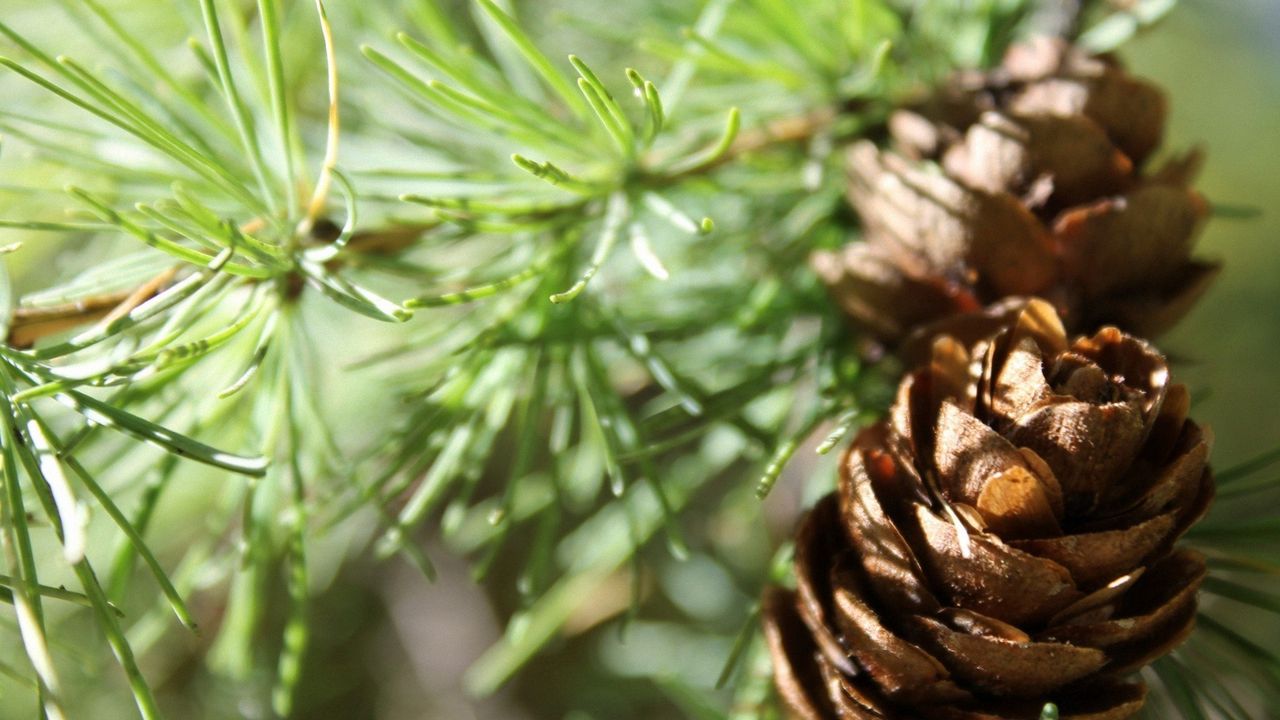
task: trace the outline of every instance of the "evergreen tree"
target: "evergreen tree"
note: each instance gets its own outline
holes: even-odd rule
[[[460,557],[506,629],[465,673],[465,692],[480,699],[514,686],[520,711],[543,717],[783,718],[760,614],[766,585],[794,585],[791,544],[770,536],[836,485],[838,450],[885,415],[914,357],[845,316],[839,282],[814,268],[887,222],[849,204],[848,156],[902,140],[894,119],[927,107],[959,78],[996,68],[1018,43],[1049,34],[1096,58],[1157,23],[1172,0],[387,0],[7,1],[1,17],[0,228],[4,228],[0,362],[0,598],[12,607],[0,626],[4,717],[373,717],[388,694],[383,643],[369,650],[381,612],[373,582],[397,562],[456,587]],[[1238,510],[1275,486],[1260,472],[1280,457],[1274,451],[1217,473],[1220,503],[1187,537],[1208,558],[1196,633],[1148,669],[1150,716],[1253,718],[1280,703],[1280,656],[1242,627],[1241,603],[1276,625],[1275,516],[1237,522]],[[957,172],[939,155],[918,152],[909,171],[942,183]],[[785,471],[810,478],[799,496],[763,503]],[[1118,192],[1093,175],[1073,203]],[[471,611],[457,602],[430,621],[438,628]],[[447,657],[459,651],[443,633],[427,653]],[[446,705],[408,715],[459,716]],[[1033,712],[1059,716],[1049,696]]]

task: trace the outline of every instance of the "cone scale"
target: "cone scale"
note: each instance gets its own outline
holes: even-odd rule
[[[1004,328],[969,346],[945,336],[934,341],[930,360],[904,378],[889,418],[863,432],[843,457],[837,491],[820,502],[801,523],[795,541],[796,591],[773,588],[765,597],[765,625],[780,695],[797,718],[1035,719],[1047,702],[1057,703],[1062,718],[1107,720],[1131,717],[1142,707],[1146,690],[1133,674],[1183,641],[1194,624],[1197,590],[1206,570],[1203,558],[1176,542],[1206,511],[1214,494],[1207,433],[1189,419],[1186,389],[1170,381],[1165,359],[1148,344],[1111,327],[1071,342],[1052,305],[1034,299],[1023,304]]]
[[[882,150],[866,140],[855,143],[848,153],[849,196],[864,225],[864,241],[813,256],[812,265],[828,287],[834,302],[859,326],[890,350],[906,348],[908,360],[926,356],[930,338],[954,329],[955,318],[1015,296],[1039,296],[1052,303],[1071,333],[1088,333],[1108,324],[1145,337],[1156,337],[1182,317],[1209,286],[1219,266],[1190,258],[1194,242],[1209,206],[1190,186],[1200,162],[1196,151],[1167,161],[1154,171],[1146,169],[1163,136],[1167,100],[1158,88],[1127,73],[1113,57],[1089,55],[1059,40],[1043,39],[1013,48],[999,68],[986,73],[960,73],[925,103],[895,112],[890,121],[891,147]]]

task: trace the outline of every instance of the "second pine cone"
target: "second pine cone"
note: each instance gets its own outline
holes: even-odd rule
[[[1193,243],[1209,206],[1189,185],[1200,163],[1196,152],[1169,162],[1155,172],[1142,171],[1149,155],[1161,144],[1167,105],[1160,89],[1125,72],[1112,57],[1089,55],[1060,41],[1047,38],[1011,49],[1002,66],[987,73],[960,73],[923,105],[895,113],[890,122],[893,150],[882,150],[863,140],[849,154],[850,197],[864,224],[864,239],[835,253],[816,253],[812,263],[843,310],[892,349],[911,335],[936,336],[940,319],[980,308],[1012,296],[1035,295],[1052,301],[1070,332],[1092,332],[1106,323],[1148,338],[1169,328],[1189,310],[1216,274],[1218,266],[1190,259]]]

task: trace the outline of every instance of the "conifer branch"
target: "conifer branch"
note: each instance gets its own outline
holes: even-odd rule
[[[0,348],[1,601],[15,612],[0,676],[17,676],[50,718],[81,713],[85,679],[67,659],[65,610],[92,613],[139,715],[154,716],[182,679],[151,670],[169,632],[201,631],[201,674],[241,711],[307,714],[328,643],[326,588],[332,569],[396,555],[433,580],[451,573],[432,564],[423,540],[465,557],[509,628],[466,675],[470,691],[483,694],[577,652],[606,658],[592,681],[636,693],[650,646],[686,647],[636,705],[709,717],[773,717],[779,711],[756,601],[764,585],[789,582],[793,552],[761,531],[794,490],[795,467],[814,461],[807,498],[829,489],[839,448],[886,412],[902,367],[845,319],[808,263],[864,232],[846,201],[845,157],[853,141],[886,141],[891,113],[934,89],[958,68],[991,68],[1015,39],[1049,27],[1102,51],[1151,26],[1172,2],[1068,2],[1054,15],[1029,2],[854,0],[620,3],[615,27],[517,0],[419,1],[371,6],[286,0],[121,9],[88,0],[63,4],[74,37],[45,40],[46,9],[4,17],[3,185],[3,232],[66,241],[67,274],[30,241],[0,248],[26,295],[0,281],[6,342]],[[1218,605],[1201,610],[1203,633],[1153,671],[1186,718],[1208,708],[1241,717],[1231,683],[1203,669],[1251,660],[1262,698],[1280,699],[1276,654],[1246,638]],[[1280,612],[1268,550],[1280,534],[1271,518],[1235,523],[1214,515],[1190,535],[1210,559],[1210,592],[1228,604]],[[1273,490],[1267,456],[1221,475],[1221,503],[1251,502]],[[931,484],[930,497],[971,552],[982,540],[967,511]],[[958,160],[937,158],[921,175],[898,174],[917,185],[952,172]],[[614,643],[603,628],[626,628],[638,642]],[[93,540],[111,534],[111,556],[100,557]],[[1190,175],[1189,160],[1159,178]]]

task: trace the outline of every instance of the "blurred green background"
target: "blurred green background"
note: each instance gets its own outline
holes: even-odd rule
[[[1280,161],[1280,3],[1275,0],[1184,0],[1165,22],[1128,44],[1121,53],[1134,71],[1164,86],[1173,107],[1166,152],[1203,143],[1209,158],[1198,186],[1217,206],[1258,208],[1258,217],[1212,219],[1200,241],[1200,254],[1224,260],[1226,269],[1201,305],[1160,345],[1178,360],[1176,371],[1197,397],[1196,417],[1216,432],[1215,464],[1222,468],[1280,445]],[[629,706],[626,717],[676,718],[675,704],[662,699],[676,690],[655,691],[652,677],[675,672],[696,686],[713,682],[728,647],[722,635],[671,635],[671,625],[640,618],[625,636],[597,623],[622,611],[629,597],[626,577],[607,584],[571,624],[572,636],[556,645],[498,697],[476,701],[462,691],[463,672],[503,631],[484,591],[472,582],[465,565],[437,546],[428,550],[440,564],[441,580],[431,585],[403,564],[354,564],[341,571],[315,604],[316,631],[298,709],[301,717],[467,720],[517,720],[539,718],[615,720],[605,709],[654,697],[653,704]],[[679,612],[713,626],[732,625],[750,599],[723,570],[736,559],[701,556],[683,565],[655,552],[645,582],[662,589],[654,594],[683,598]],[[144,669],[163,680],[158,690],[175,717],[263,717],[264,708],[238,705],[235,695],[207,679],[191,661],[204,648],[200,639],[178,639]],[[741,557],[757,559],[791,529],[812,464],[795,463],[759,516],[734,519],[716,532],[738,540]],[[89,717],[128,717],[132,711],[114,666],[82,657],[85,679],[102,672],[103,694],[82,699]],[[563,43],[581,27],[548,23],[548,31]],[[635,5],[621,1],[616,8],[601,9],[598,21],[608,24],[607,11],[623,18]],[[0,0],[0,15],[37,5],[31,2]],[[0,698],[0,717],[30,717],[28,711],[5,706]],[[574,687],[579,708],[568,710],[563,692]],[[38,287],[40,279],[31,275],[18,283]],[[153,0],[128,3],[140,12]]]
[[[1215,204],[1256,208],[1261,215],[1247,220],[1212,219],[1199,244],[1201,254],[1225,260],[1225,270],[1200,306],[1161,343],[1166,351],[1182,359],[1176,369],[1198,398],[1196,416],[1216,431],[1215,464],[1221,468],[1280,444],[1280,247],[1280,3],[1270,0],[1183,0],[1164,23],[1130,43],[1122,53],[1134,71],[1162,83],[1171,97],[1172,113],[1165,151],[1201,144],[1208,149],[1208,159],[1198,187]]]

